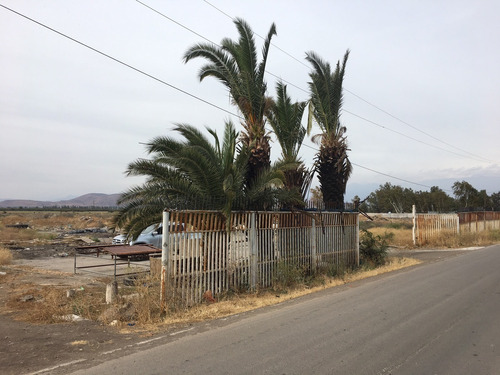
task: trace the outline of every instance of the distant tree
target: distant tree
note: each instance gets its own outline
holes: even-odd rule
[[[490,197],[487,193],[486,190],[480,190],[475,200],[475,207],[484,209],[485,210],[491,210],[492,208],[492,201]]]
[[[500,211],[500,192],[496,192],[498,193],[494,193],[490,196],[492,207],[492,209],[495,211]]]
[[[480,198],[479,193],[471,184],[465,181],[456,181],[452,187],[454,195],[460,206],[460,208],[474,208],[476,204],[480,202]]]
[[[311,196],[311,200],[316,201],[321,201],[323,200],[323,196],[320,188],[318,187],[314,187],[310,189]]]
[[[443,190],[436,186],[432,186],[430,191],[420,191],[415,193],[415,204],[418,212],[449,212],[454,211],[456,207],[456,203],[454,199],[446,194]]]
[[[386,183],[380,186],[376,191],[370,194],[366,201],[366,205],[369,212],[394,212],[399,213],[412,211],[412,206],[415,201],[415,194],[412,189],[404,188],[390,183]]]

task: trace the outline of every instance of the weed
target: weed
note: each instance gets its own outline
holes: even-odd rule
[[[360,237],[360,243],[359,247],[360,253],[360,259],[364,264],[376,266],[380,266],[385,264],[387,255],[388,245],[388,241],[393,237],[392,233],[386,233],[382,236],[378,235],[375,235],[369,231],[362,229]]]
[[[13,256],[10,250],[1,246],[0,247],[0,265],[7,265],[11,264],[12,260],[13,260]]]
[[[297,262],[290,262],[280,261],[275,269],[274,278],[274,283],[276,290],[285,290],[298,285],[305,284],[307,279],[309,275],[309,269],[306,265],[300,264]]]
[[[476,246],[485,246],[500,242],[500,230],[485,230],[487,231],[475,232],[464,232],[457,234],[453,231],[443,231],[436,235],[427,239],[422,245],[427,247],[448,248],[454,248]]]

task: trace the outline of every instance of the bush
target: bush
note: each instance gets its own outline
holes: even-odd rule
[[[7,265],[11,263],[13,259],[13,256],[10,250],[0,246],[0,265]]]
[[[365,229],[361,230],[359,252],[360,250],[360,261],[364,264],[375,266],[379,266],[385,264],[387,256],[388,246],[388,241],[392,238],[393,234],[391,233],[386,233],[382,236],[373,234]]]
[[[306,284],[308,279],[309,273],[308,267],[305,266],[292,261],[293,262],[287,262],[283,261],[278,263],[274,276],[274,284],[276,289],[283,290],[287,290],[296,286]]]

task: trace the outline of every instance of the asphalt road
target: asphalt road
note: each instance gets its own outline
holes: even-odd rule
[[[500,374],[500,246],[493,246],[410,269],[328,290],[308,297],[216,323],[192,327],[176,336],[160,339],[154,345],[148,344],[129,352],[126,356],[118,352],[109,353],[108,360],[89,368],[92,362],[77,364],[81,368],[76,374],[330,374]]]

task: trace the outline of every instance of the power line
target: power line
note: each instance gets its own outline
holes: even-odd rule
[[[169,83],[146,72],[120,60],[74,38],[25,15],[14,10],[0,3],[0,7],[1,7],[28,20],[53,32],[57,34],[107,58],[152,79],[169,87],[195,99],[229,114],[238,118],[242,119],[241,116],[219,106],[199,97]]]
[[[376,126],[422,144],[460,157],[473,159],[473,160],[481,162],[487,161],[492,163],[492,161],[470,153],[464,150],[460,150],[468,154],[476,156],[474,157],[468,156],[457,153],[429,143],[410,136],[377,123],[345,109],[341,109],[345,112]],[[222,47],[220,45],[188,27],[150,6],[139,0],[135,1],[152,11],[190,32],[198,36],[208,42],[219,47]],[[308,91],[270,72],[266,69],[266,73],[308,94]],[[206,3],[230,19],[234,21],[235,19],[225,12],[208,1],[206,0],[202,0]],[[307,65],[279,47],[272,43],[270,44],[293,59],[305,66],[308,67]],[[357,95],[344,88],[344,90],[354,95],[369,104],[375,106]],[[440,140],[422,131],[421,132],[439,141]],[[262,36],[254,32],[254,34],[263,39],[265,39]],[[451,145],[448,146],[459,149]],[[391,115],[393,117],[401,121],[401,120]],[[377,107],[381,111],[385,111]]]
[[[349,90],[344,88],[344,90],[369,105],[398,121],[411,128],[429,137],[450,147],[470,155],[483,160],[484,161],[495,163],[495,162],[489,159],[480,156],[455,146],[432,135],[405,121],[383,109],[368,101],[353,92]]]
[[[494,161],[483,157],[453,145],[424,131],[413,125],[403,120],[387,111],[363,98],[357,94],[343,87],[344,91],[345,91],[385,114],[407,126],[439,142],[447,146],[464,153],[473,156],[475,161],[485,161],[491,163],[497,163]],[[286,51],[272,43],[270,44],[283,53],[307,68],[309,68],[309,66]],[[207,4],[215,9],[227,17],[234,21],[234,18],[211,3],[207,0],[202,0]],[[439,147],[431,145],[425,142],[417,140],[419,142],[444,151],[447,152],[464,157],[464,156]],[[307,92],[307,91],[295,85],[288,82],[277,76],[266,71],[268,73],[277,78],[281,79],[285,82],[303,91]],[[372,121],[364,119],[360,116],[350,113],[366,121],[370,122]],[[264,37],[256,33],[254,34],[263,39]],[[415,140],[417,139],[408,136],[408,138]],[[396,133],[402,135],[400,132],[394,131]],[[390,130],[389,128],[384,127],[385,129]]]
[[[178,91],[184,94],[222,111],[241,119],[243,119],[242,117],[221,107],[207,101],[197,96],[175,86],[169,83],[120,60],[74,38],[25,15],[10,8],[0,3],[0,7],[1,7],[40,26],[41,26],[61,36],[109,59],[143,75]],[[429,186],[400,178],[359,165],[360,164],[350,163],[356,166],[388,177],[409,183],[429,188],[431,187]],[[303,146],[308,147],[318,152],[314,147],[303,144]]]
[[[397,180],[411,184],[431,189],[433,187],[431,186],[420,183],[412,181],[398,177],[382,172],[373,169],[368,167],[363,166],[359,164],[353,162],[349,162],[355,166],[372,172],[378,174]],[[302,144],[302,146],[304,146],[317,152],[319,151],[315,148],[306,144]],[[444,191],[452,192],[451,190],[447,189],[441,189]]]
[[[345,112],[351,115],[361,119],[372,124],[376,126],[384,129],[388,131],[392,132],[401,136],[434,148],[456,155],[460,157],[473,159],[477,161],[483,161],[485,160],[478,159],[449,150],[444,149],[440,147],[423,141],[395,130],[388,128],[385,126],[377,123],[373,121],[358,115],[347,110],[343,109],[343,112]]]

